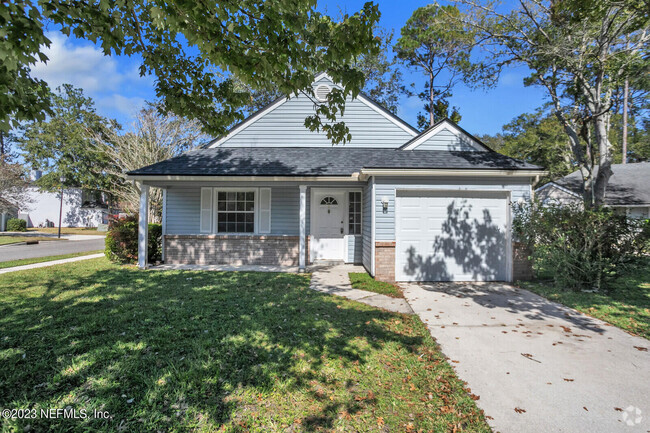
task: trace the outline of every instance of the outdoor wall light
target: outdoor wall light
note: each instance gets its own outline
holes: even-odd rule
[[[381,200],[382,205],[383,209],[383,212],[386,213],[388,209],[389,201],[388,197],[382,197]]]

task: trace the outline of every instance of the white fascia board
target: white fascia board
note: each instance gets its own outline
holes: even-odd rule
[[[218,147],[224,142],[233,137],[240,132],[271,111],[277,108],[289,100],[291,98],[282,98],[274,103],[259,111],[245,120],[237,126],[231,130],[228,134],[212,142],[207,148],[213,148]]]
[[[427,131],[414,141],[402,150],[412,150],[416,148],[424,142],[441,131],[446,128],[450,130],[454,135],[458,136],[462,135],[467,137],[472,143],[475,148],[479,151],[484,151],[481,145],[472,137],[464,132],[460,130],[454,125],[445,119],[439,124],[435,127]]]
[[[195,182],[228,181],[235,182],[240,181],[244,182],[257,181],[280,181],[284,182],[297,181],[324,182],[357,182],[360,180],[358,172],[348,176],[258,176],[202,176],[180,175],[128,175],[127,179],[141,182],[154,181],[186,181]]]
[[[464,176],[487,177],[507,176],[518,177],[531,177],[545,175],[547,172],[535,170],[491,170],[487,169],[483,170],[471,169],[362,169],[359,178],[360,180],[364,180],[371,176]]]
[[[550,182],[535,190],[535,194],[549,187],[554,187],[562,191],[579,198],[583,198],[582,197],[581,195],[558,184],[554,182]]]

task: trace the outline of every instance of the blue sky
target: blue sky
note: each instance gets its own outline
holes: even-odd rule
[[[141,108],[146,100],[155,100],[154,81],[153,77],[140,77],[138,72],[139,58],[122,56],[105,57],[98,48],[91,43],[66,37],[54,31],[48,35],[52,41],[52,46],[46,52],[50,60],[47,64],[38,64],[32,69],[33,75],[45,79],[53,88],[65,82],[81,88],[94,99],[99,113],[116,119],[128,129],[131,122],[131,116]],[[523,86],[522,81],[527,74],[524,68],[514,68],[505,72],[496,88],[489,90],[472,90],[460,84],[455,88],[451,103],[459,108],[462,116],[461,126],[475,134],[493,134],[500,131],[503,125],[519,114],[532,111],[544,103],[544,94],[541,88]],[[376,1],[382,14],[380,25],[385,28],[394,30],[397,39],[400,30],[415,9],[431,2],[424,1],[381,1]],[[366,0],[350,1],[320,0],[319,9],[328,11],[331,15],[337,15],[339,7],[349,13],[359,10]],[[418,98],[403,98],[400,105],[399,115],[412,124],[416,125],[416,116],[422,105]],[[406,84],[415,83],[419,90],[424,81],[420,73],[404,68]]]

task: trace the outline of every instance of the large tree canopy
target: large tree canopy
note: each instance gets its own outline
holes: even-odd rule
[[[465,29],[460,10],[454,6],[444,6],[434,3],[415,10],[401,31],[401,35],[395,47],[398,57],[408,65],[421,71],[426,77],[425,88],[417,95],[424,103],[424,114],[418,115],[418,126],[422,129],[429,127],[442,118],[449,117],[456,121],[460,121],[460,114],[455,106],[450,113],[448,98],[452,96],[452,89],[462,77],[470,75],[471,65],[470,56],[474,42],[472,32]]]
[[[316,10],[316,0],[248,0],[226,1],[204,0],[149,1],[91,0],[87,2],[72,2],[64,0],[15,0],[3,3],[0,13],[0,27],[3,31],[0,40],[0,128],[5,129],[22,120],[42,120],[48,101],[43,82],[29,77],[29,66],[47,60],[42,51],[50,42],[43,31],[46,22],[60,27],[63,33],[99,43],[105,54],[139,55],[142,59],[140,74],[154,74],[156,91],[162,102],[162,108],[182,116],[199,120],[207,133],[220,136],[229,125],[243,118],[243,108],[250,99],[249,93],[233,85],[232,79],[223,79],[223,74],[235,76],[254,89],[266,89],[270,84],[285,96],[297,92],[312,93],[311,85],[315,71],[324,71],[344,86],[344,90],[331,92],[326,104],[319,105],[316,115],[305,121],[310,128],[325,130],[334,141],[349,139],[349,131],[335,118],[344,108],[345,95],[356,95],[363,85],[363,74],[351,66],[356,57],[377,50],[378,43],[371,30],[380,17],[377,6],[368,1],[359,12],[336,21]]]
[[[58,189],[62,184],[60,179],[63,178],[63,187],[79,187],[107,191],[111,183],[110,176],[104,171],[112,162],[105,153],[98,151],[91,140],[92,132],[99,133],[113,123],[97,114],[92,99],[84,95],[81,89],[65,84],[52,95],[52,114],[44,121],[31,122],[24,125],[16,139],[25,162],[33,169],[46,171],[44,176],[38,180],[39,186],[47,190]]]
[[[524,65],[532,71],[525,84],[542,86],[551,100],[554,114],[562,126],[570,142],[573,159],[583,175],[585,200],[589,204],[602,205],[613,162],[612,145],[609,135],[616,91],[623,86],[624,81],[648,74],[650,63],[648,48],[650,41],[650,18],[646,2],[635,0],[600,0],[596,2],[581,0],[520,0],[516,6],[508,10],[491,1],[460,0],[471,14],[460,18],[475,31],[486,55],[484,61],[487,82],[493,82],[501,68],[508,65]],[[599,168],[594,177],[596,164]]]

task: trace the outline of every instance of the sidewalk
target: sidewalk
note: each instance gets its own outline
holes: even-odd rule
[[[104,253],[99,253],[95,254],[63,259],[43,262],[25,265],[2,269],[0,269],[0,274],[33,269],[67,263],[97,258],[104,257]]]

